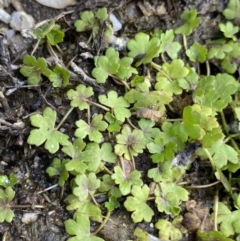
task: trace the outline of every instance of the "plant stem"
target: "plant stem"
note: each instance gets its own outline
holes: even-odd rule
[[[211,73],[210,68],[209,61],[204,62],[206,63],[206,76],[210,76]]]
[[[234,138],[236,138],[240,137],[240,132],[237,133],[228,135],[228,136],[224,141],[226,144],[230,139]]]
[[[161,53],[161,58],[164,63],[166,63],[167,62],[165,58],[163,53]]]
[[[163,122],[178,122],[184,120],[181,118],[178,118],[174,119],[164,119]]]
[[[67,118],[75,107],[71,107],[68,111],[64,116],[58,125],[55,129],[56,130],[58,130],[61,126],[63,123]]]
[[[45,192],[54,188],[58,186],[58,184],[55,184],[41,191],[37,192],[37,194],[39,194]]]
[[[39,209],[43,208],[43,209],[47,207],[43,205],[39,205],[29,204],[27,205],[10,205],[10,208],[30,208],[32,207],[37,208],[41,208]]]
[[[163,71],[162,70],[161,66],[160,66],[153,62],[151,62],[151,66],[156,70],[162,74],[171,82],[174,81]]]
[[[100,206],[99,205],[94,197],[91,193],[90,191],[89,194],[93,202],[96,206]]]
[[[132,128],[137,129],[138,129],[130,120],[128,117],[127,119],[126,119],[128,123]]]
[[[51,45],[48,41],[46,41],[47,45],[47,48],[51,56],[52,56],[57,59],[57,62],[61,62],[60,61],[57,55],[53,49]]]
[[[110,112],[110,109],[102,105],[95,102],[93,102],[87,99],[82,99],[85,101],[89,103],[90,104],[97,106],[102,109],[106,111]]]
[[[92,233],[91,232],[91,236],[95,236],[105,225],[109,219],[110,217],[111,212],[109,211],[108,211],[106,216],[105,217],[105,218],[98,228]]]
[[[55,46],[61,55],[64,56],[64,52],[62,51],[58,45],[57,43]]]
[[[188,49],[186,36],[184,35],[182,35],[183,39],[183,43],[185,51]]]
[[[131,160],[133,169],[134,171],[136,169],[135,162],[134,158],[130,149],[129,147],[128,150]]]
[[[191,189],[198,189],[211,187],[220,183],[222,182],[220,181],[216,181],[216,182],[204,185],[198,185],[186,186],[186,188]]]
[[[41,40],[42,39],[38,39],[36,44],[33,49],[31,53],[31,55],[33,55],[38,47]]]
[[[213,171],[216,169],[214,162],[214,159],[213,161],[212,157],[209,152],[206,148],[203,148],[203,149],[208,157],[209,160],[211,164]]]
[[[221,117],[224,130],[227,136],[229,134],[228,127],[228,126],[226,122],[225,116],[223,112],[222,110],[220,113]]]
[[[235,151],[239,154],[240,154],[240,151],[237,144],[236,143],[233,139],[230,139],[230,141]]]
[[[217,221],[218,207],[219,198],[218,195],[215,195],[214,200],[214,208],[213,206],[214,214],[214,218],[213,216],[214,220],[214,231],[218,231],[217,225]]]
[[[89,126],[91,124],[90,115],[90,106],[88,104],[87,113],[87,120]]]
[[[161,66],[156,64],[157,63],[151,62],[151,65],[155,70],[160,71],[161,71],[162,67],[161,69]]]
[[[103,166],[104,171],[110,175],[114,174],[104,165]]]

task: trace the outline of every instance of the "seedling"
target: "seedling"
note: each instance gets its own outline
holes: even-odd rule
[[[214,221],[216,230],[219,223],[220,232],[214,231],[208,233],[209,237],[198,231],[199,240],[229,240],[233,237],[240,241],[238,214],[240,203],[240,198],[237,192],[239,180],[235,174],[240,168],[238,159],[240,151],[238,146],[240,113],[239,108],[239,84],[236,78],[240,54],[240,43],[236,41],[240,26],[235,26],[231,20],[239,17],[238,9],[240,5],[238,0],[230,0],[227,8],[223,13],[229,21],[220,23],[219,27],[223,37],[202,45],[196,42],[188,48],[187,37],[196,30],[201,21],[195,9],[185,10],[182,14],[183,25],[175,29],[154,31],[152,35],[140,32],[127,43],[127,53],[120,53],[111,47],[106,49],[105,53],[94,57],[94,67],[91,73],[99,85],[113,80],[113,85],[122,85],[126,88],[114,88],[96,97],[92,87],[81,84],[74,89],[65,88],[69,80],[69,73],[63,65],[58,65],[51,71],[42,57],[37,59],[32,56],[26,56],[21,71],[28,78],[30,84],[38,84],[43,76],[47,77],[55,88],[61,88],[70,101],[69,111],[55,128],[57,116],[55,111],[47,107],[42,114],[35,114],[30,117],[32,125],[37,128],[31,131],[27,143],[39,146],[45,142],[45,147],[51,154],[59,152],[59,156],[54,158],[51,166],[46,170],[49,175],[58,177],[58,184],[62,186],[69,182],[72,192],[66,198],[67,210],[74,211],[73,218],[65,221],[66,230],[72,237],[67,240],[93,240],[102,241],[96,235],[110,217],[110,212],[122,205],[131,213],[134,222],[152,222],[156,218],[151,206],[155,206],[159,213],[169,214],[168,221],[161,219],[155,224],[159,232],[159,238],[172,241],[181,239],[183,235],[178,216],[177,220],[170,219],[182,213],[182,203],[188,200],[190,192],[188,188],[200,188],[182,181],[184,176],[194,160],[203,160],[210,163],[216,181],[203,187],[208,188],[216,184],[225,189],[229,196],[223,200],[225,204],[215,201]],[[104,32],[104,23],[108,17],[106,9],[102,8],[95,13],[88,11],[83,12],[80,19],[74,23],[78,32],[91,31],[90,39],[96,37],[100,29]],[[52,45],[64,39],[57,34],[62,30],[54,22],[50,22],[35,31],[38,38],[47,40]],[[74,108],[82,112],[83,119],[76,119],[70,139],[66,133],[59,132],[59,128]],[[138,170],[138,162],[143,156],[148,158],[150,167],[146,170]],[[142,241],[149,241],[149,235],[137,229],[135,233]],[[230,119],[236,122],[236,131],[231,133],[227,123]],[[91,221],[101,222],[100,226],[90,234]],[[183,34],[183,44],[175,39],[176,34]],[[199,63],[206,64],[206,74],[202,72]],[[6,178],[2,176],[2,184],[8,187]],[[97,202],[103,197],[107,199],[101,204]],[[219,67],[213,69],[209,62]],[[139,72],[143,68],[147,68],[146,72]]]
[[[93,118],[91,123],[87,124],[85,121],[81,120],[77,121],[76,124],[78,128],[77,129],[75,132],[75,136],[82,138],[82,139],[88,136],[90,141],[95,141],[93,142],[100,143],[102,140],[102,135],[100,131],[104,131],[107,127],[108,126],[106,122],[104,121],[102,121],[102,115],[95,115]]]
[[[110,107],[116,118],[118,120],[122,122],[126,119],[124,118],[128,118],[131,116],[131,112],[130,111],[127,107],[129,107],[129,103],[122,97],[118,97],[118,96],[117,92],[113,91],[109,91],[111,92],[108,92],[107,97],[105,95],[101,95],[98,97],[100,103],[109,107]]]
[[[67,233],[74,236],[74,237],[66,239],[69,241],[104,241],[104,240],[95,236],[92,236],[90,232],[90,221],[88,217],[86,218],[84,218],[77,216],[76,219],[77,220],[69,219],[66,221],[65,222],[65,226]]]
[[[68,161],[67,159],[61,160],[57,158],[54,158],[52,163],[51,166],[48,167],[46,171],[49,175],[51,177],[55,176],[59,176],[58,184],[62,187],[65,183],[65,182],[68,178],[69,177],[69,173],[67,171],[65,167],[65,165]]]
[[[131,191],[131,187],[134,185],[140,186],[142,185],[142,181],[140,178],[140,172],[136,170],[134,170],[130,172],[123,171],[119,166],[116,166],[114,169],[114,174],[112,175],[112,179],[114,179],[116,184],[119,184],[119,188],[122,194],[122,195],[126,195],[130,193]]]
[[[151,219],[154,214],[153,210],[146,204],[147,198],[148,200],[150,190],[148,186],[144,184],[142,188],[138,186],[133,186],[132,190],[131,192],[133,196],[127,197],[126,202],[125,200],[124,205],[128,211],[133,211],[133,212],[131,216],[134,222],[139,222],[143,221],[150,222]]]
[[[120,156],[124,155],[124,158],[128,159],[126,160],[131,160],[133,157],[138,155],[138,153],[142,153],[144,148],[145,148],[145,141],[143,133],[141,130],[134,129],[132,132],[131,129],[128,125],[125,125],[122,130],[122,134],[118,134],[116,137],[117,143],[114,148],[115,149],[115,153]]]
[[[198,43],[194,43],[186,52],[186,54],[189,58],[191,61],[195,62],[199,61],[198,62],[202,63],[206,61],[207,51],[206,47],[199,45]]]
[[[130,51],[127,55],[134,58],[140,55],[142,58],[136,62],[135,66],[137,67],[142,64],[150,63],[154,57],[157,57],[161,51],[160,46],[160,41],[157,37],[153,37],[150,39],[149,35],[148,35],[144,33],[138,33],[135,35],[135,39],[130,40],[127,44],[127,46]]]
[[[81,13],[80,18],[82,18],[78,20],[74,23],[77,32],[83,32],[88,30],[92,31],[91,34],[89,41],[92,37],[95,38],[99,31],[101,24],[108,18],[107,9],[105,8],[101,8],[100,10],[99,8],[95,14],[91,11],[85,11]]]
[[[239,0],[230,0],[228,3],[227,8],[223,11],[223,15],[224,15],[226,19],[230,20],[234,19],[238,19],[240,18],[239,14],[240,8],[240,4]]]
[[[59,145],[69,145],[68,137],[67,135],[62,133],[55,128],[56,117],[56,112],[51,109],[51,108],[47,107],[43,112],[43,115],[37,114],[35,114],[30,117],[31,123],[33,126],[38,127],[38,129],[32,130],[27,140],[28,144],[33,145],[39,146],[45,142],[44,146],[50,153],[54,153],[58,151],[59,149]]]
[[[163,239],[164,240],[178,241],[179,240],[182,238],[182,234],[181,231],[170,222],[166,220],[162,219],[159,219],[155,226],[156,226],[157,229],[159,229],[159,238]]]
[[[200,18],[197,17],[197,13],[196,9],[192,9],[190,10],[185,10],[181,15],[181,19],[184,21],[184,25],[183,25],[175,30],[176,35],[177,34],[181,34],[180,33],[187,36],[192,33],[193,30],[197,28],[201,21]]]
[[[95,77],[98,83],[105,83],[105,82],[109,75],[118,78],[116,79],[123,80],[130,77],[134,73],[136,74],[137,72],[135,68],[131,67],[132,61],[133,63],[133,58],[128,57],[124,57],[121,59],[119,59],[119,53],[116,51],[111,47],[106,50],[105,56],[96,56],[94,59],[95,65],[96,67],[94,68],[92,72],[92,76]]]
[[[237,39],[235,35],[237,32],[238,34],[239,28],[240,27],[234,26],[232,22],[227,22],[226,24],[220,23],[219,26],[220,29],[223,33],[226,38],[230,38],[234,40],[235,42]]]
[[[173,30],[168,30],[164,33],[160,33],[159,39],[160,37],[161,41],[161,53],[162,53],[166,52],[171,59],[176,59],[179,51],[180,51],[182,47],[181,46],[178,42],[175,42],[173,41],[175,37],[174,32]],[[157,33],[154,34],[154,35],[155,36]]]
[[[9,177],[5,175],[0,175],[0,186],[5,187],[3,188],[12,187],[17,183],[17,177],[13,174],[11,173],[9,176]]]
[[[15,193],[11,187],[8,187],[4,190],[0,188],[0,210],[1,214],[0,221],[1,224],[4,220],[10,223],[12,220],[14,216],[14,214],[12,210],[11,209],[11,202],[13,199],[15,195]]]
[[[48,77],[52,74],[52,71],[47,67],[47,63],[45,59],[41,57],[37,59],[33,56],[27,55],[25,55],[23,60],[24,66],[22,66],[20,70],[21,74],[28,78],[28,84],[37,84],[42,80],[41,75]]]
[[[53,87],[59,87],[64,86],[64,87],[68,85],[69,83],[70,74],[69,71],[68,71],[59,65],[56,65],[54,68],[52,73],[50,74],[49,79],[52,83]]]

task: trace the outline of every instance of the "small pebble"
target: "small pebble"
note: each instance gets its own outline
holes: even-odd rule
[[[31,224],[37,220],[38,216],[38,214],[34,213],[24,213],[22,218],[21,221],[25,224]]]
[[[62,9],[68,6],[75,4],[77,2],[74,0],[35,0],[39,3],[45,6],[57,9]]]
[[[109,18],[109,19],[111,22],[113,26],[113,31],[115,32],[119,31],[122,27],[122,24],[121,23],[114,14],[110,13]]]
[[[21,31],[25,29],[30,29],[34,27],[34,20],[32,16],[25,13],[26,12],[21,11],[19,12],[13,12],[12,14],[12,18],[10,24],[11,28],[17,31]]]
[[[0,21],[1,21],[7,24],[11,21],[11,16],[4,10],[0,8]]]

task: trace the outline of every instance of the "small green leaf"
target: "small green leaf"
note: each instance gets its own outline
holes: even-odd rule
[[[220,29],[223,33],[226,38],[230,38],[234,40],[235,41],[237,40],[237,36],[236,38],[235,34],[238,33],[239,29],[239,27],[233,25],[232,22],[227,22],[226,24],[220,23],[219,25]]]
[[[167,93],[171,96],[174,94],[180,94],[182,93],[182,89],[178,83],[179,80],[184,78],[188,75],[189,71],[188,68],[184,67],[184,63],[182,60],[178,59],[174,59],[170,64],[165,62],[162,66],[162,70],[158,72],[157,77],[157,82],[155,85],[155,89],[158,90],[165,92],[163,93]]]
[[[124,97],[129,103],[134,104],[133,108],[136,109],[141,109],[139,108],[144,107],[148,108],[152,106],[154,106],[154,111],[155,109],[160,112],[158,114],[158,115],[163,116],[165,115],[165,111],[166,111],[165,105],[170,103],[172,99],[170,95],[167,93],[163,91],[155,91],[145,92],[143,93],[134,89],[132,89],[126,93]]]
[[[108,126],[106,122],[104,121],[102,121],[103,116],[100,114],[99,115],[95,115],[92,119],[92,122],[89,124],[82,120],[77,121],[76,124],[78,128],[77,128],[75,132],[75,136],[82,138],[82,139],[88,136],[90,141],[95,141],[93,142],[100,143],[102,140],[102,135],[100,131],[104,131],[107,127]]]
[[[45,59],[40,57],[41,58],[36,59],[34,56],[26,55],[25,54],[23,62],[24,64],[21,68],[20,70],[21,74],[28,78],[28,84],[38,84],[41,80],[41,75],[48,77],[52,74],[52,71],[47,67],[47,63]]]
[[[135,35],[135,39],[131,39],[127,44],[127,46],[130,51],[128,54],[128,56],[135,58],[136,57],[139,55],[143,55],[143,58],[135,63],[136,68],[142,64],[150,63],[151,62],[153,58],[158,57],[158,54],[159,56],[161,50],[160,47],[160,40],[156,37],[154,37],[150,39],[149,35],[140,32]]]
[[[65,165],[69,160],[65,159],[61,160],[57,158],[54,158],[52,163],[51,164],[46,170],[46,171],[49,175],[51,177],[55,176],[59,176],[58,184],[62,187],[64,185],[66,180],[68,179],[69,175],[68,171],[66,170]]]
[[[67,241],[104,241],[104,240],[98,237],[94,236],[91,235],[90,230],[90,222],[89,217],[81,217],[77,216],[76,219],[76,221],[72,219],[69,219],[64,222],[66,231],[69,235],[73,235],[75,237],[69,238],[68,237]]]
[[[144,231],[138,227],[136,227],[136,229],[134,231],[134,236],[136,236],[138,241],[149,241],[151,240],[149,235],[148,232]]]
[[[224,14],[225,18],[230,20],[233,19],[237,18],[238,20],[240,17],[240,4],[239,0],[229,0],[227,8],[223,11],[223,16]]]
[[[103,22],[107,20],[108,15],[107,12],[107,8],[103,7],[104,8],[99,8],[96,13],[95,15],[97,18]]]
[[[236,81],[234,77],[225,73],[221,74],[217,74],[215,78],[215,76],[209,76],[201,78],[199,81],[198,87],[196,89],[193,94],[195,103],[199,103],[199,105],[206,106],[212,108],[217,111],[220,111],[227,106],[227,104],[232,102],[232,95],[237,91],[239,87],[239,83]]]
[[[98,192],[108,192],[108,196],[113,197],[114,197],[118,198],[122,196],[121,192],[118,187],[117,187],[115,182],[113,178],[109,175],[107,174],[103,176],[102,179],[100,186],[98,190],[100,191]]]
[[[220,223],[220,231],[227,237],[231,236],[229,235],[233,235],[236,233],[240,233],[240,225],[239,220],[240,210],[232,211],[230,211],[226,205],[220,202],[218,204],[218,208],[217,221],[219,225]]]
[[[230,53],[232,50],[233,49],[232,46],[225,42],[227,41],[221,39],[220,40],[212,41],[212,46],[208,52],[207,57],[209,59],[215,58],[220,59],[224,59],[227,53]]]
[[[81,110],[87,109],[88,107],[88,98],[92,96],[93,95],[93,91],[92,87],[87,87],[84,85],[81,84],[76,87],[76,91],[71,89],[67,92],[67,95],[68,97],[71,101],[71,106],[76,107],[77,107]]]
[[[104,142],[101,147],[99,155],[100,155],[102,160],[109,163],[115,163],[117,158],[117,157],[113,151],[113,149],[111,143]]]
[[[138,121],[138,124],[140,128],[143,132],[143,134],[145,138],[145,142],[146,144],[151,143],[154,139],[155,137],[160,136],[161,133],[159,128],[153,128],[155,124],[155,123],[149,120],[144,119],[140,119],[140,121]]]
[[[143,221],[150,222],[154,213],[153,211],[146,203],[149,196],[150,189],[149,188],[147,185],[143,185],[142,187],[138,186],[133,186],[131,192],[133,196],[129,196],[124,203],[125,208],[129,211],[133,212],[131,216],[133,220],[135,223]]]
[[[92,76],[95,77],[98,83],[105,83],[105,82],[109,75],[113,75],[120,79],[121,80],[131,77],[132,73],[137,73],[136,69],[131,67],[131,65],[133,61],[133,59],[129,57],[124,57],[121,59],[119,58],[119,54],[118,52],[114,50],[115,49],[111,47],[106,50],[105,56],[97,56],[94,58],[95,62],[95,67],[92,72]]]
[[[63,42],[63,41],[65,34],[61,29],[61,25],[56,24],[46,35],[48,42],[52,45],[57,45],[59,43]]]
[[[119,98],[117,92],[113,91],[109,91],[107,95],[107,98],[105,95],[101,95],[98,97],[100,103],[105,105],[109,107],[111,107],[116,118],[118,120],[122,122],[126,119],[124,118],[129,118],[131,115],[131,113],[129,109],[126,108],[129,107],[129,104],[122,96],[120,97]]]
[[[175,36],[173,30],[171,29],[172,30],[167,30],[166,32],[161,34],[160,36],[161,40],[161,52],[166,52],[172,60],[177,58],[177,55],[181,48],[181,45],[177,42],[173,42]]]
[[[0,186],[1,186],[5,188],[9,187],[13,187],[18,181],[16,176],[15,175],[11,173],[9,176],[9,177],[5,175],[0,175]]]
[[[15,195],[15,193],[12,188],[8,186],[5,190],[0,188],[0,214],[1,212],[0,219],[0,223],[2,223],[4,221],[11,223],[14,216],[14,214],[11,208],[10,204],[13,199]]]
[[[38,129],[31,130],[30,134],[27,140],[28,144],[33,145],[39,146],[45,142],[44,148],[45,147],[51,154],[55,153],[59,150],[59,146],[60,144],[64,146],[65,146],[69,145],[68,136],[55,129],[56,114],[57,113],[50,108],[48,107],[43,110],[43,115],[37,114],[30,116],[31,124],[36,127],[38,127]]]
[[[186,52],[186,54],[192,62],[200,61],[198,62],[202,63],[206,61],[207,53],[207,48],[197,43],[194,43]]]
[[[232,239],[228,238],[222,233],[218,231],[216,231],[202,232],[198,231],[197,233],[197,237],[199,241],[216,241],[214,240],[219,241],[235,241]]]
[[[89,196],[93,195],[96,190],[100,187],[100,180],[96,177],[95,173],[89,173],[88,175],[84,174],[79,174],[74,178],[76,185],[78,186],[73,188],[73,194],[78,197],[80,201],[84,201],[87,200]]]
[[[121,126],[119,126],[123,123],[122,122],[116,119],[116,117],[111,114],[112,113],[107,112],[104,117],[107,121],[108,121],[109,125],[107,129],[110,132],[119,132],[121,130]]]
[[[92,11],[85,11],[81,13],[80,18],[82,18],[76,21],[75,20],[74,26],[76,27],[76,31],[79,32],[83,32],[89,30],[93,31],[92,32],[93,38],[95,38],[99,30],[99,22],[97,18],[96,19]]]
[[[143,182],[142,181],[140,177],[141,177],[140,171],[134,170],[132,172],[128,173],[123,172],[123,171],[119,166],[115,166],[117,167],[114,167],[114,174],[112,175],[112,179],[114,179],[116,184],[119,184],[119,188],[123,196],[129,194],[133,185],[141,186]]]
[[[102,218],[101,211],[100,207],[99,207],[88,200],[79,202],[79,199],[76,199],[76,201],[67,206],[67,210],[73,210],[77,209],[77,210],[74,214],[74,218],[83,218],[87,217],[94,221],[101,222],[102,222]]]
[[[226,144],[225,144],[223,140],[219,140],[215,143],[214,143],[212,147],[208,149],[209,153],[211,154],[215,164],[218,169],[220,169],[224,167],[229,162],[235,164],[238,162],[238,153],[230,146]]]
[[[44,38],[51,30],[55,25],[55,21],[53,20],[52,20],[48,22],[35,29],[33,33],[37,36],[36,37],[40,38]]]
[[[67,171],[72,171],[70,172],[76,175],[80,173],[80,174],[84,174],[87,170],[90,172],[96,172],[98,169],[101,163],[101,158],[105,157],[101,153],[101,149],[100,149],[98,144],[96,143],[88,143],[87,147],[86,145],[82,140],[81,138],[78,138],[74,140],[73,144],[70,143],[69,146],[65,147],[62,148],[62,151],[72,158],[65,166]],[[108,153],[107,153],[110,157],[112,155]]]
[[[159,228],[159,238],[163,240],[179,241],[182,237],[182,235],[181,231],[177,228],[170,222],[164,219],[159,219],[157,223],[155,225],[158,230]]]
[[[184,22],[184,25],[183,25],[175,30],[176,35],[177,34],[181,34],[180,33],[187,36],[192,33],[192,31],[196,28],[197,28],[201,21],[200,18],[197,17],[197,11],[196,9],[192,9],[190,10],[186,10],[181,14],[181,18]]]
[[[65,69],[62,67],[58,65],[56,65],[49,77],[49,79],[52,83],[54,88],[55,87],[59,87],[64,86],[64,87],[68,85],[69,84],[70,72]]]
[[[155,202],[157,205],[157,207],[160,212],[164,212],[167,214],[172,214],[176,215],[180,213],[181,210],[179,206],[182,200],[183,201],[187,201],[188,199],[188,191],[183,188],[172,182],[167,182],[165,183],[161,183],[160,186],[157,186],[154,192],[154,193],[156,197]]]
[[[115,149],[115,153],[120,156],[124,155],[124,157],[128,160],[132,159],[131,158],[131,155],[136,156],[140,153],[142,153],[144,148],[145,148],[145,139],[142,131],[137,129],[134,129],[132,132],[128,125],[125,125],[122,130],[121,134],[118,134],[116,137],[117,143],[114,148]]]

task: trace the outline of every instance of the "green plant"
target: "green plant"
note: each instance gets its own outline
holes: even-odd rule
[[[94,39],[99,32],[100,26],[108,17],[107,10],[106,8],[101,8],[100,10],[99,8],[95,14],[91,11],[85,11],[81,13],[80,18],[82,18],[78,20],[74,23],[77,32],[83,32],[87,30],[88,30],[92,31],[91,35]]]
[[[45,59],[40,57],[41,58],[36,59],[34,56],[26,55],[25,55],[23,60],[24,66],[22,66],[20,70],[21,74],[28,78],[28,83],[31,84],[37,84],[39,83],[41,79],[41,75],[48,77],[52,74],[51,70],[47,67],[47,63]]]
[[[1,213],[0,222],[1,223],[5,220],[10,223],[12,220],[14,216],[14,214],[12,210],[11,209],[11,204],[10,204],[13,199],[15,195],[15,193],[11,187],[7,187],[5,190],[0,188],[0,209]]]
[[[153,204],[158,212],[170,215],[168,220],[160,219],[154,224],[159,231],[159,238],[173,241],[181,238],[184,232],[179,228],[183,202],[187,201],[192,188],[199,188],[183,180],[194,159],[208,161],[212,170],[211,180],[217,181],[209,186],[218,184],[220,188],[224,188],[228,196],[225,200],[215,201],[213,216],[215,227],[219,224],[219,229],[206,234],[214,240],[229,240],[236,237],[240,241],[238,216],[240,205],[240,197],[236,191],[239,187],[239,179],[236,174],[239,169],[239,131],[240,109],[239,96],[240,85],[236,78],[240,48],[237,36],[239,29],[231,20],[239,17],[239,13],[234,10],[239,8],[239,0],[230,0],[224,15],[230,21],[220,23],[221,38],[210,41],[204,45],[197,42],[187,47],[187,37],[196,30],[201,21],[195,9],[187,10],[182,13],[183,26],[164,31],[156,30],[150,35],[140,32],[127,42],[127,53],[123,56],[112,47],[107,48],[103,55],[95,56],[92,74],[98,84],[104,84],[111,79],[114,85],[125,86],[96,96],[92,88],[81,84],[74,89],[64,88],[68,84],[69,72],[61,65],[55,67],[53,71],[48,68],[45,60],[41,57],[36,59],[32,56],[26,56],[21,71],[23,75],[31,79],[30,83],[39,83],[43,75],[51,80],[55,88],[62,87],[70,102],[69,110],[61,120],[57,120],[56,112],[48,107],[44,109],[43,114],[33,114],[30,118],[31,124],[38,129],[31,130],[28,140],[29,144],[38,146],[45,143],[44,147],[52,154],[59,151],[60,155],[54,158],[47,172],[51,177],[58,176],[58,183],[62,188],[67,181],[72,191],[66,198],[67,210],[74,212],[73,218],[65,221],[66,232],[73,236],[67,240],[103,240],[95,236],[108,220],[112,211],[122,205],[131,213],[134,222],[150,222],[158,216],[152,209]],[[102,8],[95,13],[88,11],[82,12],[81,19],[74,22],[78,32],[90,30],[91,37],[95,38],[107,17],[106,9]],[[74,108],[83,113],[82,118],[76,120],[69,135],[58,131]],[[49,35],[60,30],[54,21],[38,30],[40,38],[45,38],[52,44]],[[141,240],[148,240],[149,236],[143,231],[136,229],[134,234]],[[230,119],[237,122],[237,130],[232,134],[227,123]],[[138,163],[146,159],[149,166],[147,170],[141,170]],[[90,232],[91,221],[100,222],[99,226],[95,231]],[[212,240],[204,233],[198,232],[199,240]],[[99,204],[97,198],[103,194],[106,198],[103,206]],[[215,71],[208,63],[213,61],[221,71]],[[206,63],[206,73],[202,72],[199,63]],[[175,39],[177,34],[183,35],[183,43]],[[142,67],[148,69],[146,73],[139,73]],[[59,124],[55,128],[56,120]]]
[[[111,47],[106,50],[105,56],[97,56],[94,58],[95,66],[96,66],[92,71],[92,76],[95,77],[98,83],[105,83],[106,80],[108,76],[113,76],[120,80],[123,80],[130,77],[133,73],[137,73],[135,68],[131,67],[132,61],[133,63],[133,58],[128,57],[124,57],[120,59],[119,58],[119,54],[118,52],[114,50],[115,49]]]
[[[55,128],[56,116],[57,118],[56,112],[51,109],[51,108],[47,107],[43,112],[43,115],[37,114],[35,114],[30,117],[31,123],[33,126],[38,127],[38,129],[32,130],[27,140],[28,144],[35,145],[39,146],[45,142],[45,147],[50,153],[54,153],[58,151],[59,149],[59,145],[69,145],[68,136],[64,134],[57,130],[58,128],[59,127]]]

